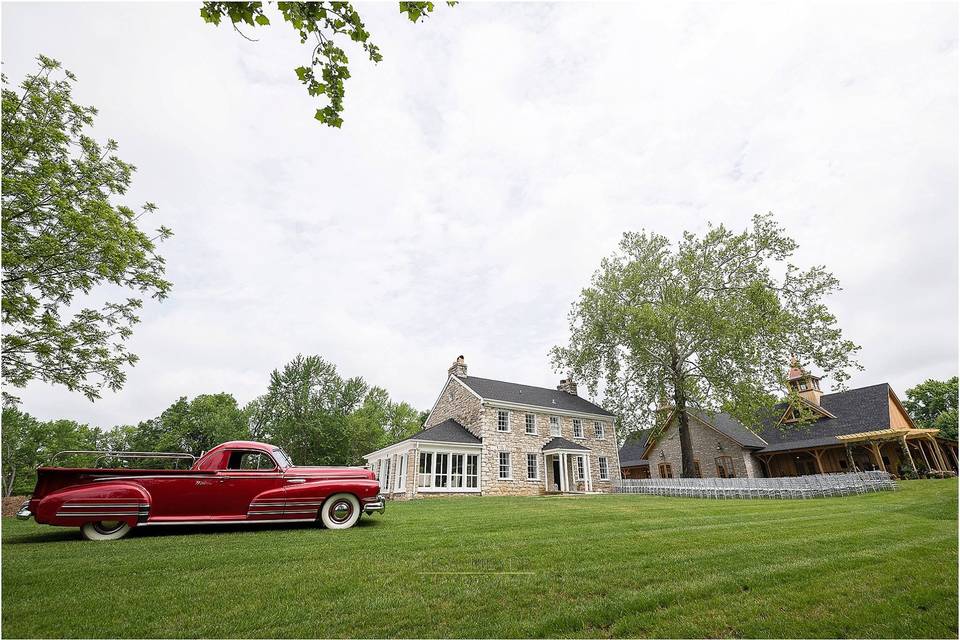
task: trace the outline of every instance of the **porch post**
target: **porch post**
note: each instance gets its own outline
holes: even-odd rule
[[[922,439],[918,439],[916,442],[920,450],[925,462],[928,471],[934,470],[930,463],[925,450]]]
[[[879,447],[876,442],[871,441],[870,444],[875,455],[878,465],[882,471],[887,471],[887,470],[883,462],[881,453]]]
[[[592,478],[589,455],[583,454],[585,461],[585,487],[588,492],[592,491]]]
[[[547,453],[542,454],[544,469],[544,475],[545,491],[549,493],[549,476],[547,458]]]
[[[847,457],[848,464],[852,472],[855,472],[857,470],[855,460],[853,455],[852,448],[850,444],[845,444],[846,453]]]
[[[824,471],[820,456],[822,452],[816,449],[811,449],[810,451],[811,455],[815,458],[817,469],[819,474],[824,474]]]
[[[560,465],[560,476],[561,476],[559,484],[561,492],[566,492],[567,490],[566,458],[566,453],[559,453]]]
[[[918,473],[916,466],[907,444],[906,434],[904,434],[901,441],[902,453],[904,453],[908,459],[911,465],[913,473],[916,474]]]
[[[933,451],[938,459],[938,462],[940,466],[940,470],[944,472],[948,471],[945,459],[935,438],[931,436],[930,439]]]

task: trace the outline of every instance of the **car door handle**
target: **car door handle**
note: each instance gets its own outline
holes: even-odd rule
[[[306,481],[305,479],[301,478],[296,478],[292,479],[288,479],[287,482],[292,483],[305,483]]]

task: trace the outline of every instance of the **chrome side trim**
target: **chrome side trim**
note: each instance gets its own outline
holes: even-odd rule
[[[134,507],[143,508],[150,506],[145,503],[76,503],[68,504],[70,503],[61,505],[61,508],[95,508],[102,507],[125,508],[130,508]]]
[[[206,521],[202,520],[150,522],[143,523],[138,526],[189,525],[218,524],[233,524],[256,523],[285,523],[308,522],[315,522],[315,518],[308,518],[306,519],[281,519],[259,520],[244,519],[232,520],[228,520]]]
[[[135,516],[141,515],[139,511],[118,511],[114,512],[84,512],[80,513],[76,512],[57,512],[55,517],[90,517],[92,516],[97,517],[114,516],[118,517]]]

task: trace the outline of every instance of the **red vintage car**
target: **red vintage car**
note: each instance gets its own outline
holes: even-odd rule
[[[36,487],[30,500],[21,507],[17,517],[55,526],[79,526],[83,535],[90,540],[111,540],[123,537],[134,527],[193,524],[304,522],[319,521],[329,529],[344,529],[353,526],[362,514],[384,513],[385,502],[373,472],[362,468],[294,466],[282,449],[272,445],[248,441],[233,441],[219,445],[195,460],[190,469],[80,468],[48,466],[39,468]],[[120,454],[108,452],[69,452],[98,454],[109,457],[194,457],[187,454]]]

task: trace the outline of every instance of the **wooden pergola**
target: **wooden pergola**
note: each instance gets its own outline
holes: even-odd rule
[[[914,473],[918,473],[916,463],[908,445],[909,440],[918,448],[928,469],[943,472],[952,472],[951,467],[937,439],[938,429],[899,428],[889,428],[880,430],[837,436],[835,437],[845,445],[850,467],[854,467],[852,447],[860,446],[870,451],[881,470],[887,471],[880,448],[883,444],[899,443],[902,457],[909,462]],[[948,447],[955,466],[957,466],[956,452]]]

